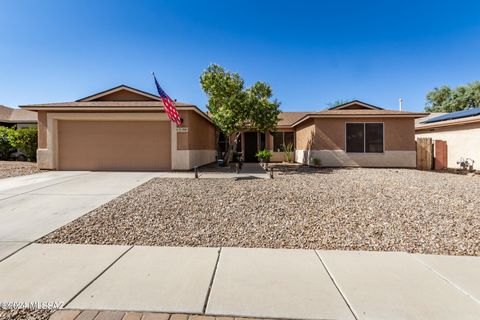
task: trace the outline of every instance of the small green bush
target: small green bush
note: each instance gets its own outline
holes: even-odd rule
[[[319,158],[315,157],[314,158],[313,156],[312,161],[315,166],[321,166],[321,160]]]
[[[267,150],[262,150],[258,152],[257,151],[256,157],[263,161],[268,162],[272,156],[273,155],[272,152],[271,152]]]
[[[16,130],[11,128],[0,126],[0,160],[9,160],[12,153],[15,152],[14,140],[16,139]]]
[[[23,128],[16,131],[16,136],[13,142],[13,146],[21,152],[27,157],[28,161],[36,161],[36,154],[38,146],[38,132],[37,128]]]

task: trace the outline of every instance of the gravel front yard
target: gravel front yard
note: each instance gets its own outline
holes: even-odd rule
[[[127,193],[41,239],[45,243],[74,243],[185,246],[223,246],[363,250],[380,250],[459,255],[480,255],[480,177],[476,177],[398,169],[340,169],[336,170],[323,170],[317,173],[278,174],[274,180],[188,179],[154,179]]]
[[[21,309],[1,310],[0,308],[0,319],[5,320],[48,320],[51,314],[53,314],[54,310],[50,310],[38,309],[34,310],[32,309]]]
[[[36,163],[29,162],[15,161],[0,161],[0,179],[3,178],[26,175],[41,172],[38,168]]]

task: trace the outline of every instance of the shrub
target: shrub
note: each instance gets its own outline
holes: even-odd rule
[[[319,158],[315,157],[314,158],[313,156],[312,161],[315,166],[321,166],[321,160]]]
[[[257,151],[256,157],[265,162],[268,162],[269,160],[272,156],[272,152],[266,150],[262,150],[258,152]]]
[[[38,146],[38,132],[37,128],[23,128],[16,131],[16,136],[14,140],[13,146],[23,153],[29,161],[36,161],[36,153]]]
[[[11,155],[15,150],[14,141],[16,138],[16,133],[15,129],[8,128],[6,127],[0,126],[0,159],[3,160],[9,160]]]
[[[293,162],[293,157],[294,147],[292,143],[290,143],[286,145],[283,145],[284,154],[285,158],[285,160],[289,163]]]

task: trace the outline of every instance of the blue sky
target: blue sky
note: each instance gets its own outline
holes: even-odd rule
[[[387,108],[398,108],[398,97],[403,97],[406,110],[423,110],[426,92],[443,84],[455,86],[480,79],[480,1],[472,1],[208,1],[88,1],[16,0],[0,2],[0,104],[15,106],[22,104],[71,101],[120,84],[125,84],[147,91],[156,92],[150,72],[154,70],[162,86],[172,98],[193,103],[204,109],[207,99],[199,85],[199,75],[211,63],[217,63],[232,71],[239,72],[249,85],[258,80],[270,83],[283,111],[321,110],[330,102],[355,98]]]

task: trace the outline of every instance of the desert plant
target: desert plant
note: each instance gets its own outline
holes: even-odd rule
[[[16,134],[13,140],[13,146],[25,155],[29,161],[36,161],[36,154],[38,146],[38,132],[37,128],[21,128],[23,129],[16,130]]]
[[[292,143],[290,143],[286,145],[283,145],[284,154],[285,158],[285,160],[289,163],[293,162],[293,157],[294,147]]]
[[[272,156],[272,152],[271,152],[267,150],[262,150],[256,153],[256,157],[260,159],[261,163],[262,162],[268,163],[270,159]]]
[[[9,160],[11,155],[15,150],[14,141],[16,137],[16,133],[15,129],[8,128],[6,127],[0,126],[0,159],[3,160]]]

